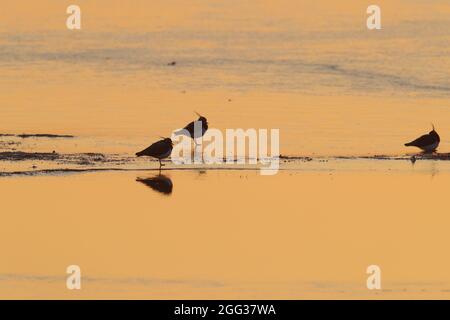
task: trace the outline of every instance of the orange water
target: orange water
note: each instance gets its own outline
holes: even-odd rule
[[[227,128],[280,128],[280,152],[284,155],[316,156],[401,155],[414,152],[402,144],[430,130],[432,122],[441,136],[440,152],[450,152],[449,77],[450,5],[445,1],[376,1],[382,11],[382,31],[369,31],[366,27],[366,1],[297,0],[265,1],[160,1],[76,0],[82,11],[82,31],[70,31],[65,28],[66,7],[74,1],[34,1],[16,0],[0,4],[0,133],[47,133],[76,135],[73,139],[27,139],[0,137],[0,151],[55,152],[60,154],[94,152],[126,158],[163,136],[195,119],[194,109],[207,117],[211,127],[223,130]],[[1,177],[0,274],[0,298],[436,298],[448,298],[450,261],[447,256],[448,228],[447,198],[450,168],[447,162],[419,161],[414,165],[404,160],[337,160],[316,158],[312,161],[282,162],[279,174],[265,178],[255,170],[168,170],[164,172],[173,182],[173,192],[166,196],[135,180],[154,175],[155,171],[96,172],[77,174]],[[0,161],[0,172],[40,170],[55,163]],[[66,266],[78,263],[82,271],[82,291],[70,291],[65,288]],[[382,291],[369,291],[366,287],[366,268],[375,263],[382,269]],[[156,168],[156,163],[132,164],[127,169]]]
[[[448,79],[450,27],[448,16],[450,8],[445,2],[378,1],[382,11],[382,30],[370,31],[366,28],[366,2],[353,0],[344,3],[325,0],[313,1],[226,1],[210,3],[196,0],[188,5],[183,1],[131,1],[125,5],[119,1],[78,1],[82,11],[82,31],[68,31],[65,26],[67,1],[44,0],[33,4],[23,1],[4,3],[0,15],[0,44],[3,49],[0,55],[2,131],[10,133],[59,133],[72,134],[86,138],[56,151],[123,152],[130,154],[195,119],[194,110],[204,114],[214,128],[279,128],[281,154],[322,155],[401,154],[408,152],[403,143],[429,131],[433,121],[442,137],[441,151],[449,151],[449,104],[450,83]],[[166,66],[170,61],[178,61],[175,67]]]

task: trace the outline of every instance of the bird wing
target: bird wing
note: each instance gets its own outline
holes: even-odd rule
[[[137,155],[140,155],[151,156],[155,157],[162,154],[167,152],[168,151],[168,147],[166,143],[162,140],[161,140],[154,143],[147,148],[137,153]]]
[[[196,121],[194,121],[190,123],[183,128],[185,130],[186,130],[191,133],[194,132],[195,122]]]
[[[408,145],[413,146],[427,146],[432,144],[436,142],[434,138],[431,135],[427,134],[426,134],[409,143],[408,144]]]

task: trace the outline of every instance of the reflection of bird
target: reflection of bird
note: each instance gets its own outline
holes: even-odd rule
[[[168,195],[172,193],[173,185],[171,179],[161,174],[156,176],[148,178],[137,178],[136,181],[140,182],[158,192]]]
[[[162,159],[169,157],[171,153],[173,148],[173,144],[171,139],[169,138],[164,138],[164,139],[156,142],[151,145],[147,148],[135,154],[139,157],[142,156],[150,156],[158,159],[160,164],[160,169],[162,165],[161,160]]]
[[[433,125],[433,130],[411,142],[405,144],[405,146],[414,146],[419,148],[426,152],[430,152],[435,151],[438,146],[440,142],[440,138]]]
[[[195,112],[199,117],[197,120],[192,122],[187,125],[182,129],[175,132],[173,133],[176,135],[181,135],[190,136],[194,141],[196,144],[196,139],[202,137],[208,129],[208,124],[207,119],[196,112]]]

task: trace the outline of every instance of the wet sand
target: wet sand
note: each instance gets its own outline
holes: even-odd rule
[[[162,170],[162,182],[152,186],[137,180],[150,180],[158,176],[157,171],[95,172],[1,178],[2,212],[0,239],[3,262],[0,266],[0,298],[168,298],[172,299],[211,298],[450,298],[450,258],[445,254],[450,237],[446,230],[449,222],[446,202],[450,173],[447,162],[425,161],[412,165],[408,162],[384,161],[381,167],[373,160],[353,160],[349,162],[332,161],[303,170],[290,168],[288,164],[275,176],[263,177],[255,170]],[[65,268],[72,263],[80,265],[83,277],[82,290],[76,292],[65,289]],[[380,265],[382,272],[382,292],[366,290],[366,267],[372,264]],[[167,179],[172,186],[167,193]]]

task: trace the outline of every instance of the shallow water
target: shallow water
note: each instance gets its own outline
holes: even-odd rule
[[[37,2],[18,0],[2,3],[0,13],[0,189],[1,199],[0,252],[0,298],[450,298],[450,261],[445,253],[449,242],[447,205],[450,165],[450,102],[450,7],[447,0],[378,0],[382,13],[382,31],[368,31],[365,26],[367,1],[293,0],[267,1],[184,1],[110,0],[82,1],[82,31],[76,32],[65,30],[66,8],[72,1],[41,0]],[[211,128],[280,129],[280,171],[274,176],[261,176],[257,165],[177,165],[167,162],[160,176],[157,162],[133,156],[137,152],[195,119],[194,109],[207,117]],[[414,164],[410,158],[419,150],[404,148],[403,144],[429,131],[433,122],[441,137],[440,156],[417,156]],[[65,289],[66,266],[77,263],[82,269],[82,290],[76,292]],[[373,263],[382,268],[382,292],[366,290],[366,268]]]
[[[449,76],[450,8],[444,1],[378,1],[383,13],[383,30],[370,32],[365,26],[366,2],[355,0],[338,3],[329,0],[309,1],[282,1],[275,4],[268,1],[222,1],[211,3],[196,1],[188,7],[183,1],[135,1],[131,4],[103,0],[82,4],[84,23],[81,32],[69,32],[61,22],[65,16],[65,6],[46,0],[25,9],[19,0],[5,4],[0,17],[0,52],[2,133],[52,133],[76,135],[78,140],[60,147],[56,152],[133,153],[195,119],[194,110],[206,115],[212,128],[279,128],[282,154],[312,156],[402,154],[410,151],[403,144],[430,130],[433,121],[442,137],[441,152],[450,152]],[[12,21],[11,16],[23,17]],[[166,65],[175,60],[176,66]],[[51,152],[50,147],[41,152]]]
[[[104,172],[69,175],[6,178],[0,180],[0,191],[2,195],[2,223],[0,229],[0,247],[3,257],[0,267],[0,297],[45,298],[310,298],[318,297],[351,298],[419,298],[448,298],[450,286],[450,261],[444,253],[448,242],[446,200],[450,171],[427,167],[428,163],[413,168],[402,161],[403,170],[365,172],[360,170],[331,169],[319,171],[284,170],[272,177],[262,177],[255,171],[213,171],[209,170],[163,171],[164,179],[171,181],[171,192],[162,192],[135,179],[149,179],[159,175],[154,171]],[[65,289],[65,268],[71,264],[81,265],[83,278],[82,291],[75,292]],[[375,293],[366,289],[366,267],[377,263],[382,269],[382,290]]]

